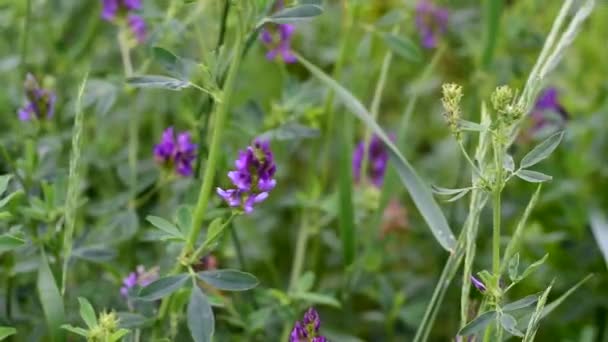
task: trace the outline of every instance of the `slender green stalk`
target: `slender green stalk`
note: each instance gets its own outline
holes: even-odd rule
[[[296,242],[296,246],[295,250],[294,259],[292,265],[290,278],[288,288],[288,292],[291,292],[295,286],[301,274],[306,253],[306,249],[308,238],[309,233],[308,218],[307,213],[303,212]]]
[[[243,251],[242,250],[241,244],[236,230],[234,226],[231,222],[229,227],[231,234],[231,238],[236,252],[237,258],[239,262],[241,271],[242,270],[246,270],[247,269]]]
[[[389,49],[385,55],[382,64],[380,74],[375,90],[370,109],[371,115],[375,122],[377,121],[380,106],[389,70],[393,56],[392,51]],[[364,182],[368,181],[366,180],[365,173],[368,168],[369,158],[369,146],[372,134],[371,129],[366,129],[364,137],[364,148],[363,157],[361,165],[361,180]],[[395,27],[392,33],[397,33],[399,28]]]
[[[493,230],[492,249],[493,253],[492,264],[492,270],[495,276],[500,276],[500,248],[501,226],[501,195],[503,187],[503,157],[504,151],[502,147],[502,137],[497,137],[494,143],[494,152],[496,173],[494,186],[493,189]]]
[[[87,81],[88,74],[85,74],[77,96],[76,111],[72,141],[72,149],[69,168],[69,178],[66,199],[66,203],[65,220],[66,224],[63,239],[63,252],[64,256],[63,265],[61,293],[65,295],[66,282],[70,256],[72,251],[73,235],[74,234],[77,211],[80,183],[81,152],[83,144],[82,133],[84,129],[84,112],[82,106],[82,100]]]
[[[20,58],[20,62],[21,74],[22,78],[25,77],[27,65],[26,64],[27,60],[28,46],[29,32],[31,17],[31,0],[26,0],[25,18],[24,20],[22,38],[21,45]]]
[[[242,57],[243,43],[243,22],[240,17],[237,22],[238,31],[235,38],[234,54],[223,89],[222,102],[217,103],[214,126],[205,170],[203,177],[203,183],[200,189],[196,206],[194,210],[191,228],[184,247],[180,256],[185,256],[192,251],[202,228],[202,224],[211,194],[214,180],[216,165],[222,141],[223,131],[229,112],[228,112],[231,96],[233,92]],[[158,318],[160,322],[165,316],[167,311],[172,297],[170,296],[164,298],[159,309]],[[170,274],[176,274],[183,268],[178,260]]]
[[[236,79],[240,65],[242,56],[243,42],[242,38],[243,30],[241,21],[239,20],[239,29],[236,38],[233,60],[228,73],[225,85],[223,89],[222,102],[217,104],[214,124],[209,151],[202,184],[193,216],[192,226],[183,252],[191,251],[202,229],[202,224],[211,194],[214,180],[216,165],[221,145],[225,123],[227,121],[230,99],[233,92]]]

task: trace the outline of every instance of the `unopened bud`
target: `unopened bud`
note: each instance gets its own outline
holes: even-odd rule
[[[459,122],[461,114],[460,105],[461,99],[463,95],[462,88],[460,85],[453,83],[447,83],[442,86],[442,94],[443,92],[442,102],[444,109],[444,116],[448,125],[450,129],[457,139],[461,138],[460,137],[460,130],[458,122]]]

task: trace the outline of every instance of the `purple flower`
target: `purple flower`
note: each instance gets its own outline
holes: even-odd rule
[[[110,21],[114,20],[119,11],[127,12],[141,9],[142,5],[141,0],[102,0],[102,13],[101,15],[104,20]]]
[[[559,114],[564,121],[568,119],[568,113],[560,103],[558,97],[558,90],[554,87],[549,87],[540,94],[531,113],[531,117],[533,122],[533,131],[538,131],[548,123],[547,112],[553,112]]]
[[[320,322],[320,318],[317,312],[314,308],[309,308],[305,314],[302,321],[296,321],[295,325],[291,332],[290,337],[290,342],[327,342],[327,339],[323,336],[319,335]]]
[[[27,121],[33,119],[51,118],[53,116],[55,109],[56,95],[52,92],[41,88],[38,84],[34,76],[28,73],[25,80],[24,85],[27,101],[25,105],[18,110],[18,116],[21,121]]]
[[[436,6],[428,1],[426,0],[420,0],[416,7],[416,16],[415,20],[418,31],[421,38],[422,44],[425,48],[429,49],[436,48],[438,39],[446,30],[448,21],[449,13],[447,9]]]
[[[282,58],[285,63],[294,63],[298,60],[291,50],[291,41],[295,30],[295,26],[291,24],[280,24],[270,27],[265,27],[260,34],[261,41],[266,45],[269,50],[266,55],[267,60],[274,60],[278,57]]]
[[[486,291],[486,287],[483,283],[475,277],[473,276],[471,276],[471,281],[474,286],[482,293]]]
[[[138,265],[135,272],[131,272],[128,276],[123,279],[123,285],[120,290],[121,295],[124,297],[128,297],[129,291],[136,286],[145,287],[154,281],[158,279],[158,267],[154,267],[147,271],[143,265]]]
[[[136,39],[139,44],[145,42],[147,35],[146,24],[144,20],[141,16],[133,14],[129,14],[128,19],[128,24],[130,28],[132,33]]]
[[[268,192],[272,190],[276,185],[276,180],[273,178],[276,171],[276,166],[274,162],[274,158],[270,148],[269,142],[263,141],[255,140],[253,146],[249,146],[245,151],[239,151],[239,155],[235,162],[236,169],[228,172],[228,176],[235,188],[225,190],[218,187],[216,190],[218,195],[224,199],[230,207],[241,207],[247,213],[251,213],[255,204],[263,202],[268,196]]]
[[[365,142],[361,141],[357,146],[353,154],[353,160],[352,162],[355,181],[359,182],[362,177],[369,177],[372,184],[378,187],[382,185],[389,158],[389,155],[385,145],[378,136],[374,135],[372,137],[367,150],[368,157],[367,166],[367,170],[364,170],[362,176],[362,165],[365,153]],[[390,139],[394,139],[392,135]]]
[[[193,173],[193,163],[196,157],[196,145],[192,143],[191,137],[188,132],[179,133],[176,138],[173,127],[169,127],[163,132],[160,143],[154,146],[154,157],[157,162],[158,163],[168,168],[174,167],[177,173],[185,177],[191,176]]]

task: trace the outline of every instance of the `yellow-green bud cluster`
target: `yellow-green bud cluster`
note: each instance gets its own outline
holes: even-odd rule
[[[523,108],[517,104],[517,97],[514,91],[508,86],[504,85],[496,88],[491,97],[491,101],[493,108],[498,114],[498,118],[497,123],[508,127],[521,118],[523,114]]]
[[[453,135],[458,139],[460,139],[461,131],[459,126],[459,122],[461,115],[460,103],[463,95],[462,87],[460,85],[452,83],[448,83],[442,85],[442,94],[443,92],[442,102],[444,109],[444,116],[449,127]]]

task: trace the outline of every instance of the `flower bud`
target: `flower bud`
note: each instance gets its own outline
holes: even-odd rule
[[[458,139],[460,139],[461,131],[458,123],[461,115],[460,104],[463,94],[461,86],[453,83],[447,83],[442,86],[442,90],[443,94],[442,103],[445,111],[444,116],[449,127],[453,135]]]

